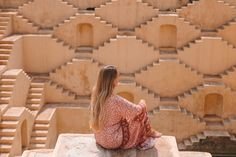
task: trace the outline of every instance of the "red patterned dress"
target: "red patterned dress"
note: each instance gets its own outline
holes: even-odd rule
[[[105,118],[104,127],[94,133],[95,135],[96,142],[103,147],[110,149],[121,148],[125,149],[137,147],[141,148],[143,143],[147,143],[148,139],[154,136],[155,132],[151,129],[150,124],[148,120],[146,109],[146,105],[144,102],[140,102],[138,105],[134,104],[123,98],[117,95],[111,95],[106,101],[104,105],[105,114]]]

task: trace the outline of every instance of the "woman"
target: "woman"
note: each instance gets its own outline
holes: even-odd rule
[[[146,105],[144,100],[141,100],[138,105],[134,104],[123,98],[113,93],[114,89],[118,84],[118,73],[116,67],[109,65],[111,66],[106,66],[101,69],[99,74],[98,79],[92,94],[91,109],[91,116],[90,125],[94,132],[96,141],[98,144],[105,148],[111,149],[120,148],[126,149],[131,148],[138,148],[142,150],[148,149],[153,147],[155,143],[155,139],[161,136],[161,134],[151,129],[148,119],[146,111]]]

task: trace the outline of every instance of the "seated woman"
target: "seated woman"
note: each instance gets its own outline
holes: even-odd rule
[[[96,141],[98,144],[105,148],[112,149],[120,148],[124,149],[133,148],[138,148],[142,150],[152,148],[155,144],[155,139],[161,136],[161,134],[151,128],[147,115],[145,101],[141,100],[139,104],[134,104],[123,98],[113,93],[114,89],[118,84],[118,73],[116,67],[112,66],[106,66],[101,69],[94,89],[92,94],[91,109],[91,116],[90,125],[94,132]]]

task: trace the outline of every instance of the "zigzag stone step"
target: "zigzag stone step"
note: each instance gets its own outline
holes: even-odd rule
[[[4,120],[0,122],[0,128],[16,128],[19,123],[19,121],[10,121]]]
[[[6,128],[8,129],[0,129],[0,135],[3,136],[14,136],[16,132],[16,129],[10,129]]]
[[[4,114],[3,113],[2,120],[19,120],[20,116],[22,115],[25,110],[25,107],[13,107],[9,108]]]
[[[186,149],[186,147],[191,146],[195,143],[197,143],[201,141],[199,140],[206,139],[208,137],[228,137],[233,140],[234,140],[234,136],[229,134],[227,131],[214,131],[216,130],[212,131],[207,130],[205,131],[204,131],[195,135],[193,135],[179,143],[178,146],[180,150]]]
[[[12,91],[14,87],[14,85],[1,85],[0,88],[1,91]]]
[[[33,130],[31,136],[34,137],[43,137],[47,136],[48,132],[47,130]]]
[[[49,124],[46,124],[42,123],[44,124],[40,123],[35,123],[33,128],[36,130],[48,130],[49,128]]]
[[[36,144],[34,143],[30,145],[30,149],[43,149],[47,146],[44,144],[37,144],[39,143]]]
[[[9,144],[0,144],[0,153],[9,153],[11,150],[11,145]]]
[[[47,140],[47,138],[45,137],[32,137],[31,139],[31,143],[34,144],[45,144]]]
[[[12,136],[0,136],[0,144],[12,144],[14,139],[14,137]]]

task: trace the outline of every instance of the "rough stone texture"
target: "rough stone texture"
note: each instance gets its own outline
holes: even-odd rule
[[[136,149],[122,150],[108,150],[101,147],[95,143],[94,135],[90,134],[86,135],[82,134],[61,134],[58,139],[57,144],[54,150],[52,157],[80,157],[84,156],[89,157],[182,157],[179,153],[176,142],[175,138],[170,136],[164,136],[158,139],[156,144],[154,148],[148,150],[142,151]],[[208,153],[195,153],[194,151],[193,155],[189,152],[182,156],[187,157],[197,157],[201,155],[201,157],[210,157],[212,156]]]

